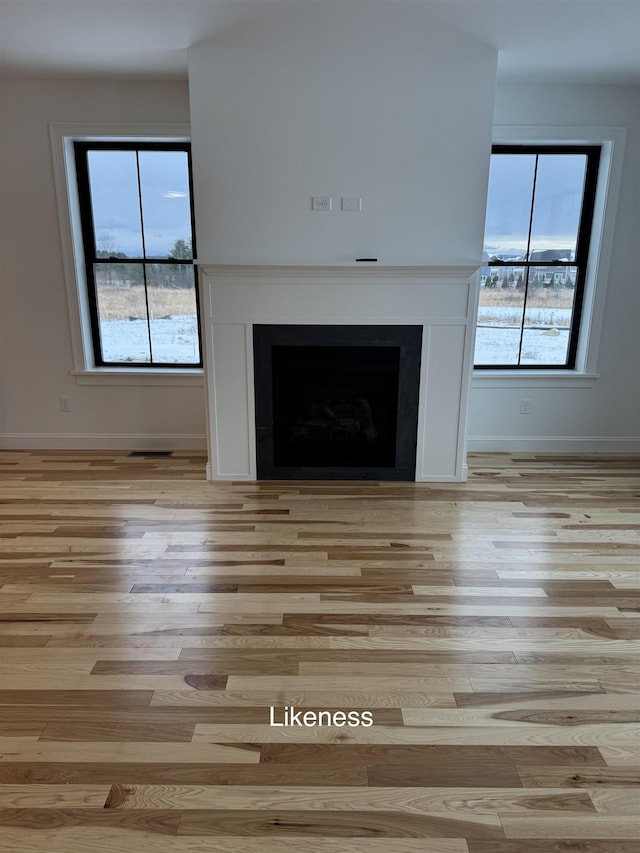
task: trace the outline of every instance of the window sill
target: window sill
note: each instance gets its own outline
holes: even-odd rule
[[[166,371],[158,370],[148,370],[133,368],[96,368],[92,370],[78,371],[71,371],[78,385],[146,386],[163,386],[204,387],[204,371],[200,368],[191,370],[186,369]]]
[[[481,370],[475,370],[473,374],[472,387],[495,388],[509,388],[532,387],[547,388],[570,387],[593,387],[600,374],[592,373],[582,373],[568,370],[548,371],[543,370],[537,371]]]

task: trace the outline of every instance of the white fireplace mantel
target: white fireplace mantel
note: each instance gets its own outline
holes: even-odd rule
[[[416,482],[453,482],[466,480],[466,427],[477,309],[477,266],[385,266],[371,264],[300,266],[206,264],[199,261],[207,396],[209,458],[206,477],[212,480],[256,480],[253,332],[253,324],[364,325],[419,325],[423,326],[422,357],[419,395]]]

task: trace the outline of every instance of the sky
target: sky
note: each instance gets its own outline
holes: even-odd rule
[[[535,201],[531,223],[531,250],[575,248],[586,167],[586,154],[548,154],[539,156],[535,187]],[[492,154],[485,232],[485,251],[490,255],[515,251],[524,254],[527,247],[536,156],[532,154]]]
[[[140,202],[135,151],[105,151],[95,150],[89,152],[90,185],[97,249],[105,249],[114,254],[121,252],[129,256],[143,257]],[[187,153],[182,151],[140,151],[139,156],[140,186],[146,257],[167,257],[176,239],[191,240],[191,231]]]

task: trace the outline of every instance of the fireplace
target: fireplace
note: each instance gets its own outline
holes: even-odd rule
[[[422,326],[254,325],[253,332],[257,477],[261,479],[348,479],[415,480]]]
[[[199,262],[207,397],[208,478],[213,480],[254,481],[260,479],[361,479],[457,482],[466,480],[466,419],[473,352],[477,290],[477,267],[412,267],[353,264],[337,266],[221,265]],[[276,329],[277,336],[260,348],[267,329]]]

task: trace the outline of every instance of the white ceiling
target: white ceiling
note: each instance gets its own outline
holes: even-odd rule
[[[187,77],[187,48],[250,16],[264,11],[274,0],[0,0],[0,75],[13,77],[178,78]],[[640,84],[640,0],[416,0],[438,18],[445,20],[499,49],[499,80],[609,84]],[[321,2],[325,0],[279,0],[284,3]],[[367,0],[341,0],[341,2],[371,2]]]

